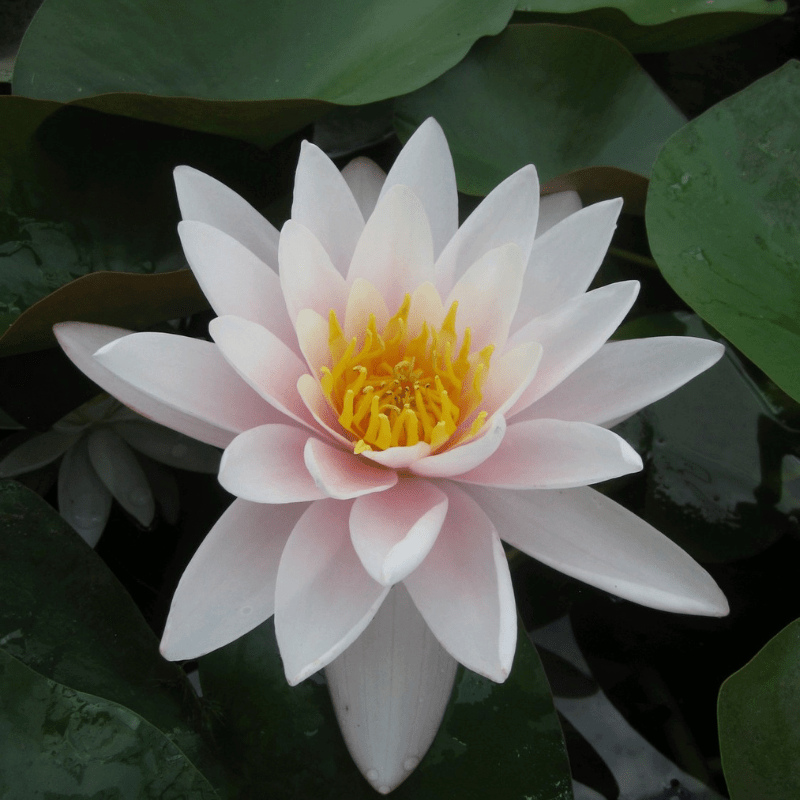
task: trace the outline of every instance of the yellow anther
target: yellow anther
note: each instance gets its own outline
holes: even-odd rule
[[[388,417],[384,414],[379,414],[378,417],[380,421],[379,431],[375,443],[379,449],[384,450],[392,446],[392,439],[391,430]]]

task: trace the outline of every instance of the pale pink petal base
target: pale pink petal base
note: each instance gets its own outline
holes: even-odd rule
[[[337,718],[350,754],[367,781],[381,794],[389,793],[411,774],[426,753],[436,734],[448,703],[458,664],[441,646],[417,610],[402,584],[394,587],[368,627],[350,647],[326,668],[326,677]]]
[[[320,491],[326,496],[340,500],[353,498],[375,492],[381,492],[394,486],[398,479],[395,471],[372,465],[349,451],[328,445],[317,439],[310,438],[306,444],[304,453],[305,465]]]

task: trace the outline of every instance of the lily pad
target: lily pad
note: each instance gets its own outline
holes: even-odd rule
[[[731,800],[783,800],[800,796],[800,730],[796,722],[800,716],[800,619],[790,624],[768,642],[750,662],[726,680],[720,691],[718,702],[718,714],[722,764]]]
[[[800,245],[797,234],[800,224],[800,62],[795,60],[710,109],[673,136],[657,158],[648,194],[646,220],[653,256],[673,289],[701,316],[725,336],[795,400],[800,400],[800,311]]]
[[[434,116],[445,130],[454,159],[460,191],[483,195],[516,170],[529,163],[536,165],[542,183],[570,172],[590,167],[613,167],[648,177],[658,151],[668,137],[684,124],[685,119],[624,48],[613,39],[585,29],[543,24],[539,25],[512,25],[499,36],[478,42],[462,62],[431,84],[396,101],[395,124],[399,134],[405,140],[427,116]]]
[[[313,797],[322,800],[347,797],[353,800],[371,800],[376,793],[360,775],[345,749],[323,678],[318,675],[291,689],[286,682],[275,639],[273,621],[268,620],[249,634],[200,660],[200,673],[204,696],[218,711],[219,730],[226,732],[226,754],[239,768],[240,780],[259,796],[275,798]],[[415,772],[391,794],[398,800],[438,800],[442,797],[516,799],[525,796],[561,800],[572,800],[570,773],[561,731],[541,663],[523,628],[519,627],[517,654],[509,679],[501,686],[461,668],[441,728],[429,751]]]

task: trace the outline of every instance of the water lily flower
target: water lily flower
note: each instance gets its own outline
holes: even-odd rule
[[[536,171],[529,165],[502,182],[459,228],[455,176],[447,142],[437,122],[428,119],[408,141],[388,175],[367,159],[355,159],[341,173],[319,149],[305,142],[298,163],[291,217],[279,232],[231,190],[198,171],[182,166],[174,173],[183,219],[178,229],[188,262],[218,316],[209,324],[213,342],[70,323],[55,328],[63,348],[91,377],[134,409],[182,432],[225,448],[218,479],[237,498],[208,535],[187,568],[174,597],[161,648],[167,659],[192,659],[232,641],[274,614],[278,644],[290,685],[325,668],[337,716],[350,751],[368,782],[387,793],[411,773],[433,739],[447,702],[457,662],[495,681],[504,681],[512,666],[517,630],[513,590],[501,540],[575,578],[655,609],[706,615],[726,615],[727,601],[709,574],[668,538],[588,485],[642,469],[641,458],[610,427],[710,367],[724,352],[717,342],[677,337],[606,343],[637,297],[638,282],[628,281],[586,291],[608,247],[623,201],[606,201],[581,209],[573,193],[540,200]]]
[[[219,450],[144,418],[105,393],[85,403],[54,424],[50,431],[34,435],[10,451],[0,462],[0,478],[13,477],[35,470],[61,458],[58,474],[57,496],[59,512],[92,548],[96,545],[108,521],[113,498],[143,526],[149,526],[154,519],[157,499],[168,521],[177,521],[177,498],[171,488],[174,481],[152,461],[189,470],[210,473],[217,473],[221,454]]]

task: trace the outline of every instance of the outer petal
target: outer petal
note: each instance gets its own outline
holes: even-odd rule
[[[572,298],[557,308],[533,320],[515,333],[509,342],[514,344],[524,341],[536,341],[543,347],[542,359],[534,381],[530,384],[511,408],[510,417],[544,395],[598,351],[624,318],[633,304],[639,291],[639,281],[627,281],[612,284]]]
[[[205,538],[184,572],[173,598],[161,645],[161,651],[165,658],[172,660],[196,658],[233,641],[254,628],[272,615],[275,607],[275,587],[279,561],[286,542],[297,521],[309,505],[304,503],[275,506],[252,503],[237,498],[220,518]]]
[[[237,240],[216,228],[201,222],[185,221],[179,224],[178,230],[186,257],[203,291],[217,315],[235,315],[259,324],[268,329],[293,349],[297,349],[296,336],[282,297],[281,282],[276,273]]]
[[[167,337],[167,334],[135,334],[123,329],[77,322],[55,324],[53,330],[62,348],[77,367],[102,388],[142,415],[206,443],[225,447],[239,431],[268,421],[272,410],[242,382],[217,351],[208,343],[177,336],[156,340],[168,346],[157,350],[150,349],[155,340],[141,337]],[[92,356],[111,342],[122,342],[124,337],[126,343],[104,351],[105,365]],[[224,398],[218,387],[226,386]],[[172,381],[177,374],[182,380]]]
[[[488,517],[471,498],[455,486],[445,484],[444,489],[449,498],[448,514],[434,547],[419,567],[405,579],[405,585],[420,612],[440,643],[457,660],[468,668],[497,682],[502,682],[508,677],[516,645],[516,610],[508,565],[499,537]]]
[[[376,205],[387,174],[371,159],[364,157],[357,157],[348,163],[342,171],[342,176],[348,184],[361,211],[364,220],[368,220]]]
[[[402,480],[395,486],[379,494],[370,494],[358,498],[353,505],[350,517],[350,530],[352,543],[364,567],[373,579],[386,586],[397,583],[419,566],[434,544],[444,521],[448,505],[448,498],[441,490],[424,480]]]
[[[0,461],[0,478],[8,478],[37,469],[56,460],[78,441],[80,435],[59,433],[55,431],[49,431],[41,434],[36,434],[10,452],[7,456]]]
[[[375,210],[369,219],[355,249],[347,279],[350,284],[358,278],[362,278],[374,284],[381,294],[392,314],[398,308],[405,294],[433,277],[433,246],[430,225],[422,203],[407,186],[395,185],[383,194]]]
[[[536,231],[539,202],[539,184],[535,168],[531,164],[521,169],[502,182],[485,198],[453,236],[436,262],[436,286],[445,297],[465,270],[492,249],[511,242],[516,243],[522,252],[524,265],[528,262]]]
[[[181,212],[183,219],[206,223],[224,232],[235,239],[273,269],[277,269],[278,230],[237,193],[215,179],[189,166],[179,166],[173,172]]]
[[[529,258],[519,309],[512,327],[513,332],[531,319],[547,312],[586,290],[602,262],[616,226],[616,221],[622,207],[622,199],[614,199],[591,205],[569,216],[535,241]]]
[[[582,203],[577,191],[564,191],[540,197],[539,214],[536,234],[538,238],[564,219],[582,208]]]
[[[387,175],[381,191],[381,199],[385,197],[395,185],[406,185],[421,202],[431,226],[434,255],[437,258],[458,228],[458,206],[455,173],[449,147],[441,127],[433,118],[428,118],[408,140]],[[432,272],[425,279],[432,279]]]
[[[398,479],[395,471],[378,466],[374,466],[350,452],[326,444],[317,439],[309,438],[304,451],[305,464],[320,491],[326,496],[341,500],[349,499],[376,492],[381,492],[395,485]]]
[[[729,609],[725,597],[710,575],[685,552],[646,522],[601,494],[587,487],[555,491],[517,492],[497,489],[470,487],[469,491],[494,522],[503,540],[555,569],[624,598],[654,608],[668,611],[713,616],[725,616]]]
[[[458,663],[441,647],[401,584],[393,588],[370,624],[354,643],[326,668],[326,676],[338,721],[350,753],[363,775],[379,793],[385,794],[394,789],[413,771],[430,746],[442,720],[452,689]]]
[[[358,240],[364,228],[364,218],[345,179],[327,155],[315,145],[304,140],[302,144],[295,180],[291,218],[311,231],[321,244],[340,273],[346,275]]]
[[[275,620],[277,639],[288,682],[293,686],[326,666],[350,646],[371,621],[389,590],[376,582],[366,573],[351,544],[349,532],[349,516],[352,503],[333,500],[323,500],[313,503],[300,519],[291,534],[282,555],[277,578]]]
[[[131,447],[157,461],[181,469],[212,474],[218,474],[221,455],[220,451],[177,432],[151,422],[143,421],[124,421],[113,424],[113,430],[121,436]]]
[[[237,436],[223,454],[219,474],[219,483],[228,491],[238,497],[255,503],[292,503],[319,499],[325,496],[318,488],[305,466],[303,458],[303,451],[309,436],[308,432],[300,428],[287,425],[273,424],[252,429]]]
[[[510,425],[497,451],[476,468],[457,476],[458,481],[501,487],[508,489],[557,489],[591,484],[641,470],[642,464],[641,458],[623,439],[607,429],[586,423],[543,419]]]
[[[649,339],[631,340],[607,343],[592,357],[546,395],[515,416],[515,421],[556,416],[562,419],[587,421],[599,425],[612,426],[645,406],[662,398],[716,363],[724,353],[723,345],[709,340],[689,337],[659,337]]]
[[[155,513],[155,502],[144,472],[136,457],[121,437],[110,428],[104,427],[97,427],[89,433],[87,441],[89,456],[93,467],[98,476],[120,505],[142,525],[148,526],[152,523]]]
[[[92,548],[96,545],[104,529],[110,513],[112,498],[111,494],[97,475],[90,463],[86,439],[80,441],[66,453],[59,468],[57,493],[59,512]]]

